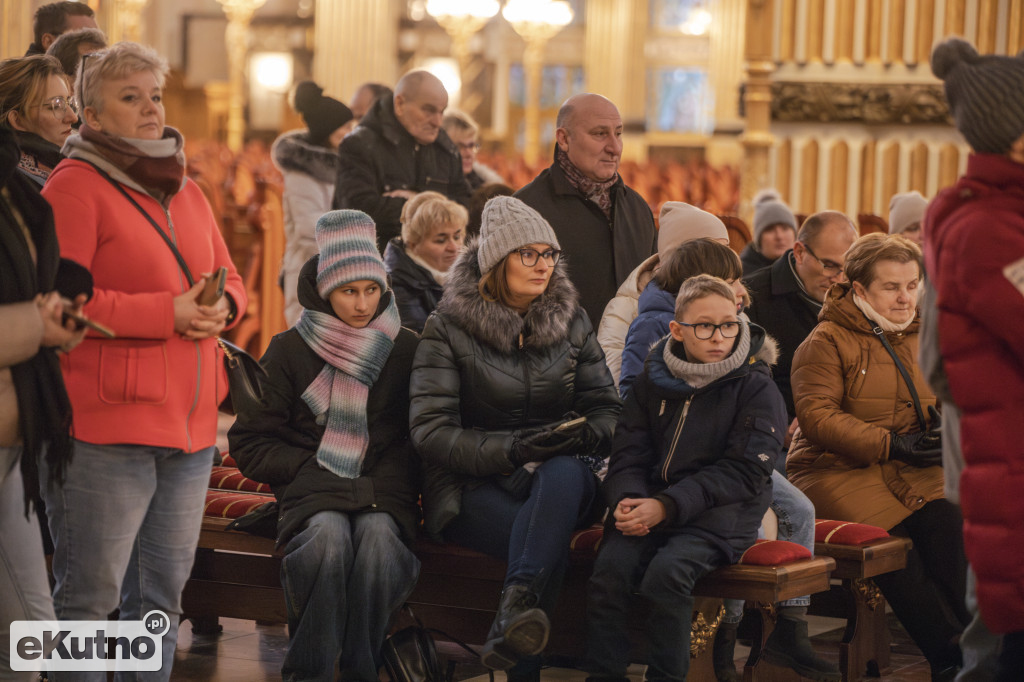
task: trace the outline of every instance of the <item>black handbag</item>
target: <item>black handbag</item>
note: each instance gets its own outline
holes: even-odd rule
[[[260,379],[266,377],[267,373],[255,358],[239,347],[218,336],[217,342],[223,352],[229,387],[229,394],[219,406],[219,410],[228,414],[236,414],[249,411],[260,406],[262,397]]]
[[[255,358],[239,347],[217,336],[217,342],[223,352],[228,381],[229,394],[219,406],[220,411],[233,415],[259,406],[262,398],[260,379],[267,376],[266,372]],[[186,262],[174,243],[154,220],[124,188],[105,171],[94,163],[87,161],[95,170],[119,191],[146,219],[160,236],[175,257],[190,287],[194,286],[195,281]]]
[[[413,620],[415,624],[402,629],[388,637],[382,646],[381,657],[389,678],[393,682],[453,682],[456,664],[453,660],[444,666],[438,654],[435,642],[431,633],[436,633],[448,641],[457,645],[474,657],[480,655],[465,643],[439,630],[426,628],[406,603],[403,608]],[[488,671],[490,682],[494,682],[494,671]],[[336,670],[335,680],[339,679],[340,671]]]

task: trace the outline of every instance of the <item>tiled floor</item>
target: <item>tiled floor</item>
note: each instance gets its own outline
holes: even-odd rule
[[[257,625],[250,621],[222,619],[223,632],[217,635],[193,635],[188,622],[183,623],[179,633],[178,648],[171,680],[177,682],[269,682],[280,680],[280,667],[287,645],[287,635],[284,627]],[[928,666],[919,652],[893,620],[892,671],[881,678],[879,682],[927,682],[930,678]],[[823,656],[835,657],[833,644],[841,635],[841,621],[812,617],[810,630],[816,650]],[[546,668],[541,677],[547,682],[583,682],[586,674],[570,668]],[[485,682],[488,678],[483,669],[469,661],[463,661],[457,669],[456,679]],[[640,682],[643,678],[643,668],[635,665],[630,671],[631,681]],[[737,668],[741,667],[748,650],[740,646],[737,650]],[[455,653],[455,649],[441,644],[442,654]],[[495,682],[505,682],[504,674],[496,673]]]

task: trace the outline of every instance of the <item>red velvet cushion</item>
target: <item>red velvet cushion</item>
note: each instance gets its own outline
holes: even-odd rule
[[[238,518],[266,503],[274,500],[274,496],[248,493],[240,493],[223,490],[209,489],[207,493],[204,515],[225,518]]]
[[[211,473],[209,487],[218,489],[265,493],[272,493],[269,485],[246,478],[237,468],[230,466],[214,466]]]
[[[238,467],[237,463],[229,453],[223,451],[222,456],[222,465],[228,467]]]
[[[871,541],[888,537],[887,531],[879,527],[864,524],[820,519],[815,521],[815,542],[831,544],[856,545],[864,544]]]
[[[812,553],[806,548],[798,544],[786,541],[774,540],[758,540],[755,544],[746,550],[737,563],[739,564],[767,566],[784,564],[812,558]]]
[[[576,559],[592,559],[596,556],[603,534],[603,528],[599,523],[592,526],[575,532],[570,539],[570,556]]]

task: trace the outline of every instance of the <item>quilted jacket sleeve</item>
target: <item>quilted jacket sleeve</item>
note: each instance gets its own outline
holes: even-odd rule
[[[492,432],[462,426],[460,405],[461,377],[455,349],[452,344],[451,331],[443,317],[436,314],[428,318],[414,360],[410,383],[410,433],[415,447],[425,461],[457,473],[478,477],[511,473],[514,467],[507,457],[514,437],[508,432]]]

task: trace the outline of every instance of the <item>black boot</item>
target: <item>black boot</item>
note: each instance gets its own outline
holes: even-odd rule
[[[737,624],[721,622],[716,632],[713,643],[713,666],[715,675],[718,682],[738,682],[739,677],[735,667],[735,647],[737,639]]]
[[[817,657],[809,641],[807,624],[806,620],[787,617],[778,618],[775,628],[767,640],[762,654],[764,659],[774,665],[789,668],[801,675],[817,682],[840,682],[841,675],[836,665]]]
[[[506,670],[514,666],[521,657],[540,654],[546,646],[550,629],[550,623],[544,611],[536,607],[538,596],[527,585],[512,585],[505,588],[502,592],[499,608],[480,657],[482,664],[491,669]]]

